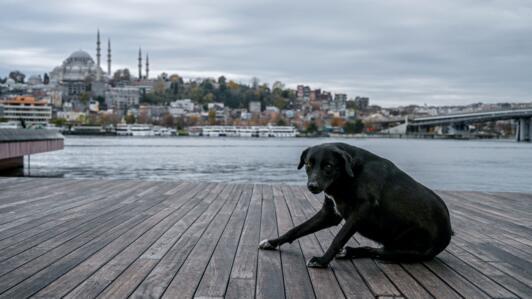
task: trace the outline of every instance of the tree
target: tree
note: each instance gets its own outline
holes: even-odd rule
[[[209,125],[215,125],[216,123],[216,112],[214,110],[210,110],[208,114],[208,117]]]
[[[277,90],[283,92],[281,91],[285,89],[285,84],[280,81],[275,81],[272,86],[272,90],[275,92]]]
[[[307,126],[306,131],[306,133],[314,134],[318,132],[319,130],[319,129],[315,122],[313,121]]]
[[[336,117],[334,117],[331,121],[331,126],[336,127],[343,127],[345,123],[345,122],[342,118]]]
[[[50,79],[48,73],[44,73],[43,79],[43,83],[44,85],[48,85],[50,81]]]
[[[166,113],[163,117],[161,122],[161,126],[162,125],[166,127],[171,128],[175,127],[175,120],[173,116],[169,113]]]
[[[80,102],[85,105],[87,105],[90,99],[90,94],[87,92],[83,92],[82,94],[81,92],[80,98]]]
[[[63,127],[67,122],[68,121],[64,118],[55,118],[51,120],[51,123],[58,127]]]
[[[278,126],[285,126],[287,125],[286,121],[282,118],[279,118],[276,124]]]
[[[124,118],[125,122],[128,124],[134,124],[136,121],[135,116],[132,114],[127,114]]]
[[[24,78],[25,80],[26,75],[21,72],[17,70],[13,71],[12,70],[9,74],[9,78],[13,79],[16,83],[24,83]]]
[[[137,122],[141,124],[146,124],[150,123],[151,120],[149,115],[147,111],[141,111],[138,116]]]
[[[129,81],[131,80],[131,76],[130,72],[128,68],[124,68],[126,69],[119,69],[113,73],[113,80],[116,81]]]
[[[353,134],[362,133],[364,129],[364,125],[362,121],[361,120],[357,120],[354,122],[346,122],[343,128],[344,128],[344,132],[348,134]]]
[[[162,95],[164,93],[165,89],[165,81],[161,79],[158,79],[154,84],[153,89],[154,93],[158,95]]]

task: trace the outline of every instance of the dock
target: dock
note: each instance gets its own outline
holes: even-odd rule
[[[394,264],[371,259],[333,260],[328,269],[309,269],[305,262],[313,256],[320,256],[327,249],[339,227],[321,231],[285,245],[275,251],[258,250],[259,240],[276,237],[313,215],[321,206],[323,195],[313,195],[302,186],[255,184],[237,184],[181,181],[175,182],[119,180],[81,180],[58,178],[0,178],[0,298],[276,298],[532,298],[532,194],[437,191],[449,207],[455,234],[449,247],[432,261],[412,264]],[[356,234],[349,242],[351,246],[376,246],[372,242]]]
[[[62,150],[64,147],[64,138],[60,133],[42,129],[38,130],[34,129],[4,129],[0,128],[0,171],[6,171],[16,169],[22,169],[24,166],[24,156],[58,150]]]

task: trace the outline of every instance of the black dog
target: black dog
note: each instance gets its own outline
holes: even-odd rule
[[[340,223],[344,219],[345,223],[323,256],[311,258],[306,265],[310,267],[326,267],[333,258],[353,258],[368,257],[399,262],[413,262],[431,259],[444,250],[449,243],[452,235],[449,212],[445,204],[438,195],[409,176],[389,161],[362,149],[342,143],[328,143],[308,148],[302,152],[298,170],[305,165],[308,178],[307,188],[315,194],[325,191],[324,204],[319,212],[308,220],[290,230],[285,234],[276,239],[262,241],[258,247],[262,249],[273,249],[287,242],[291,243],[301,237]],[[383,245],[383,248],[357,247],[343,247],[356,232]]]

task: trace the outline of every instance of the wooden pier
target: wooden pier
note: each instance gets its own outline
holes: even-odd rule
[[[0,129],[0,171],[5,171],[13,169],[20,169],[24,167],[24,156],[58,150],[64,149],[64,139],[61,134],[53,131],[28,129]]]
[[[334,260],[329,269],[308,269],[305,264],[308,259],[322,254],[338,229],[325,230],[303,238],[276,251],[264,251],[256,249],[260,240],[275,237],[311,216],[321,205],[322,197],[310,194],[303,186],[175,182],[25,178],[0,178],[0,298],[95,298],[192,298],[344,298],[532,298],[532,194],[438,191],[450,208],[455,234],[451,245],[433,261],[413,264],[391,264],[370,259]],[[352,246],[374,244],[357,235],[350,241]]]

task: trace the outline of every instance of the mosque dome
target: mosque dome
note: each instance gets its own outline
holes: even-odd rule
[[[90,55],[86,52],[82,50],[79,50],[74,52],[68,57],[71,58],[87,58],[92,59]]]
[[[57,82],[66,80],[73,81],[81,81],[89,79],[94,80],[97,75],[98,67],[92,57],[86,52],[82,50],[79,50],[72,53],[68,58],[64,60],[62,64],[54,69],[50,74],[51,80]],[[100,74],[103,74],[103,71],[100,67]]]

